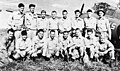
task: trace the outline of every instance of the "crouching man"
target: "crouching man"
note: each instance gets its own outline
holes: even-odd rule
[[[109,55],[111,60],[114,60],[115,59],[114,52],[114,47],[112,43],[108,40],[104,34],[101,34],[100,38],[99,39],[99,44],[100,44],[98,49],[97,50],[96,58],[101,57],[102,55],[102,57],[107,55],[108,56]],[[97,56],[97,54],[98,54],[98,55]]]
[[[8,29],[7,32],[8,33],[7,36],[3,37],[0,43],[0,66],[3,64],[7,64],[8,62],[12,62],[13,61],[12,58],[13,52],[15,48],[15,43],[14,30],[12,29]]]
[[[55,30],[51,30],[50,32],[50,36],[47,41],[47,58],[51,58],[53,56],[57,56],[58,58],[59,54],[59,50],[60,48],[58,46],[58,40],[55,36]]]
[[[73,44],[72,45],[72,40],[70,36],[68,31],[64,31],[63,34],[63,38],[60,39],[60,49],[62,56],[66,62],[66,59],[67,61],[69,57],[68,53],[69,55],[69,49]]]
[[[47,46],[45,45],[47,45],[46,42],[44,34],[44,30],[43,29],[39,29],[36,34],[36,35],[38,35],[33,38],[33,42],[32,55],[30,56],[34,57],[38,57],[39,55],[37,54],[42,54],[42,56],[46,56],[46,54]]]
[[[82,58],[85,52],[85,42],[84,37],[83,37],[81,32],[79,28],[78,27],[75,31],[76,35],[72,38],[73,40],[73,42],[74,46],[70,48],[70,52],[68,52],[72,55],[72,59],[80,58],[81,57]]]
[[[31,43],[32,45],[31,41],[27,36],[27,30],[26,32],[25,30],[21,32],[22,37],[17,40],[16,43],[16,48],[15,52],[16,52],[14,56],[15,59],[19,59],[22,58],[22,59],[26,58],[27,53],[28,54],[31,54],[31,45],[32,47]]]
[[[91,61],[92,60],[93,60],[95,56],[96,50],[99,45],[97,44],[99,44],[98,39],[98,38],[94,36],[93,32],[94,31],[90,29],[88,30],[87,31],[87,35],[88,35],[85,40],[85,43],[86,51]]]

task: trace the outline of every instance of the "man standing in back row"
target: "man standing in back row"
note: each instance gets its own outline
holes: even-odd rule
[[[35,9],[36,5],[32,4],[29,5],[30,12],[27,12],[25,16],[25,26],[28,30],[28,37],[32,39],[36,34],[37,24],[37,14],[35,13]]]
[[[25,17],[24,11],[24,7],[25,7],[23,3],[21,3],[18,5],[19,9],[18,11],[14,11],[10,17],[10,20],[8,24],[9,26],[9,28],[13,28],[15,31],[15,35],[16,39],[20,38],[20,35],[21,29],[23,25]]]
[[[103,10],[99,10],[97,13],[99,17],[98,20],[97,27],[97,31],[101,33],[105,33],[103,34],[105,35],[107,39],[111,40],[111,30],[109,21],[105,16],[105,12]]]
[[[87,37],[87,33],[86,35],[88,29],[92,29],[93,33],[94,36],[95,34],[95,32],[97,23],[97,19],[93,17],[92,16],[93,13],[92,10],[88,9],[87,12],[88,17],[84,19],[85,25],[85,37]]]

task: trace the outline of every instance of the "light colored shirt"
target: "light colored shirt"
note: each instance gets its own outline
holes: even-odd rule
[[[54,19],[50,18],[48,24],[48,28],[51,29],[58,29],[59,24],[59,20],[56,18]]]
[[[62,19],[64,18],[60,19],[59,25],[59,29],[62,31],[70,31],[71,29],[72,24],[70,19],[66,18],[68,19]]]
[[[47,30],[48,29],[47,25],[48,27],[48,19],[44,18],[46,19],[38,18],[37,21],[37,29],[42,29]]]
[[[24,14],[21,14],[20,11],[14,11],[10,17],[10,19],[8,23],[9,26],[13,28],[14,27],[18,28],[21,27],[22,24],[23,26]]]
[[[85,46],[85,39],[83,37],[79,38],[81,37],[76,38],[78,37],[73,37],[73,39],[72,39],[74,44],[76,45]]]
[[[103,32],[108,31],[108,29],[110,26],[109,20],[106,18],[105,17],[98,19],[97,28],[97,29],[99,32]]]
[[[31,49],[32,43],[30,39],[28,37],[25,42],[22,38],[19,38],[16,42],[16,50],[24,50]]]
[[[72,20],[72,26],[74,29],[79,28],[81,30],[83,30],[84,26],[84,22],[82,18],[76,18],[78,19],[74,18]]]
[[[31,12],[27,12],[25,16],[25,26],[28,28],[32,29],[36,29],[37,25],[37,14],[36,13],[32,14]]]
[[[53,40],[50,38],[48,38],[47,43],[47,48],[50,49],[54,49],[58,47],[58,40],[59,39],[55,38]]]
[[[66,48],[67,46],[71,45],[73,41],[72,41],[71,37],[66,38],[68,39],[63,39],[63,37],[60,41],[61,46],[62,44],[62,48]]]
[[[93,17],[89,17],[91,18],[85,18],[84,20],[85,24],[85,28],[91,28],[96,30],[97,19]]]
[[[99,44],[97,37],[94,37],[90,39],[86,38],[85,39],[85,46],[89,48],[92,46],[96,47],[97,45],[98,47],[98,42]]]
[[[35,36],[33,39],[33,43],[32,41],[33,45],[33,49],[39,48],[47,45],[46,42],[45,38],[41,39],[40,40],[38,36]]]

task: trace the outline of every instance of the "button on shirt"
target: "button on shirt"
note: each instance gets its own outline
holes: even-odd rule
[[[70,19],[66,18],[68,19],[62,19],[64,18],[60,19],[59,25],[59,29],[62,31],[70,31],[71,29],[72,24]]]
[[[77,18],[73,18],[72,21],[72,26],[74,29],[79,28],[81,31],[84,27],[84,23],[83,19],[79,18],[75,19]]]
[[[26,21],[25,26],[31,29],[36,29],[37,25],[37,14],[36,13],[32,14],[33,13],[30,12],[26,13],[25,18]]]
[[[106,32],[108,28],[106,27],[110,26],[109,21],[109,20],[104,17],[105,18],[98,19],[97,28],[98,31],[100,32],[104,32],[105,31]]]
[[[85,28],[91,28],[96,30],[96,26],[97,22],[96,18],[92,17],[90,18],[85,18],[84,20],[85,24]]]

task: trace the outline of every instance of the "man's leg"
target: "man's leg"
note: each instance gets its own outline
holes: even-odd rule
[[[90,49],[90,57],[92,60],[95,53],[95,51],[93,50],[95,50],[93,46],[91,46]]]

